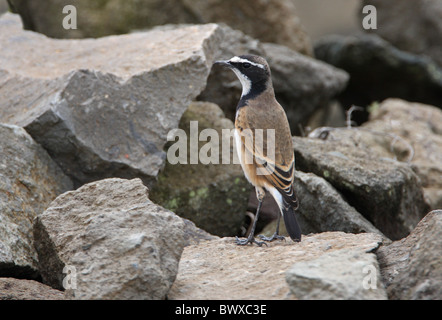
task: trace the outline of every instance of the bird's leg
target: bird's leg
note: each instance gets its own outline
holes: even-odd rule
[[[264,242],[260,242],[255,240],[254,236],[255,230],[259,216],[260,211],[261,209],[262,203],[265,193],[265,191],[261,188],[256,188],[257,196],[259,202],[258,205],[256,214],[253,223],[252,228],[249,233],[248,238],[244,239],[240,239],[236,236],[236,244],[239,245],[246,245],[250,243],[254,243],[261,247],[263,245],[268,245]]]
[[[285,240],[285,237],[279,235],[279,228],[280,224],[281,214],[279,214],[278,217],[276,230],[274,234],[270,237],[266,237],[262,235],[257,236],[262,240],[264,241],[271,242],[277,240]]]

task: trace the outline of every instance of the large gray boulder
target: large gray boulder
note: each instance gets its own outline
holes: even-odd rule
[[[142,183],[140,179],[128,180],[113,178],[90,183],[74,191],[68,192],[58,197],[45,212],[37,217],[34,227],[35,246],[38,252],[39,268],[44,282],[55,288],[67,289],[67,296],[76,299],[164,299],[176,276],[179,261],[185,244],[184,231],[185,226],[183,220],[174,214],[152,203],[148,198],[148,190]]]
[[[0,18],[0,117],[0,121],[22,126],[45,148],[62,168],[75,182],[77,186],[90,181],[108,177],[141,177],[146,184],[151,184],[165,163],[166,154],[163,150],[168,132],[178,126],[178,122],[189,104],[204,88],[220,39],[220,26],[213,24],[183,27],[170,30],[160,30],[96,39],[74,40],[61,40],[51,39],[35,32],[23,31],[18,15],[6,14]]]
[[[390,239],[395,240],[402,238],[412,231],[419,221],[428,211],[428,205],[425,201],[420,180],[408,164],[383,157],[377,153],[375,148],[359,143],[358,135],[363,135],[365,131],[354,129],[340,129],[336,134],[346,130],[348,134],[335,135],[329,134],[326,139],[293,137],[296,161],[296,168],[305,172],[311,172],[325,179],[344,196],[345,200],[377,228]]]
[[[388,1],[378,0],[363,0],[361,6],[374,5],[377,10],[377,18],[378,28],[366,31],[375,33],[393,44],[402,50],[415,53],[429,56],[442,67],[442,40],[440,36],[442,32],[442,0],[436,0],[429,1],[423,0],[392,0]]]
[[[37,254],[34,247],[32,232],[34,218],[48,207],[51,201],[60,194],[73,188],[72,182],[61,170],[42,147],[37,144],[24,129],[13,125],[0,124],[0,277],[15,277],[35,279],[39,276],[37,261]]]
[[[429,57],[411,53],[397,48],[375,34],[362,34],[353,36],[332,35],[324,37],[315,44],[315,57],[320,60],[346,71],[350,76],[347,88],[339,97],[340,102],[346,107],[357,105],[365,107],[375,101],[381,101],[393,97],[434,105],[442,109],[442,68]],[[400,34],[404,33],[402,28]]]

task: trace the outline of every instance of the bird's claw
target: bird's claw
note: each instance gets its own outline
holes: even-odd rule
[[[262,247],[262,245],[268,245],[264,242],[256,241],[254,237],[245,238],[241,239],[237,237],[236,238],[236,244],[239,245],[244,246],[250,244],[248,243],[254,244],[252,243],[259,245],[257,246]]]

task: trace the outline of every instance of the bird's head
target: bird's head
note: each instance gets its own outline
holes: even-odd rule
[[[252,55],[242,55],[240,56],[235,56],[229,60],[221,61],[217,61],[213,64],[227,67],[234,71],[241,83],[243,88],[242,97],[245,97],[251,95],[257,95],[267,89],[272,88],[271,75],[269,66],[266,60],[260,56]]]

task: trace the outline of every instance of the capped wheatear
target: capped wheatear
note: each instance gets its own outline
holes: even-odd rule
[[[254,55],[240,55],[225,61],[218,61],[214,64],[227,67],[233,71],[239,79],[242,85],[242,95],[237,107],[235,123],[235,140],[238,154],[242,168],[247,179],[255,188],[259,203],[251,231],[246,239],[236,239],[237,245],[245,245],[252,243],[262,246],[264,242],[255,240],[254,233],[266,190],[273,196],[280,209],[276,231],[272,237],[259,236],[262,241],[272,241],[285,238],[279,235],[279,224],[281,215],[283,215],[286,228],[292,240],[296,242],[301,241],[301,231],[294,212],[298,207],[298,200],[293,186],[294,174],[294,153],[291,132],[285,111],[277,101],[274,92],[269,65],[264,58]]]

